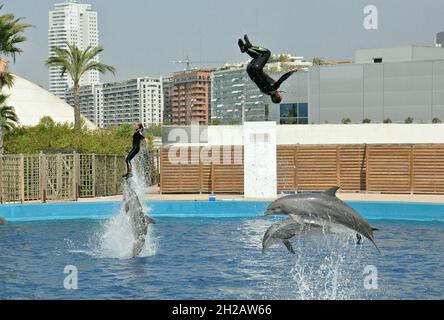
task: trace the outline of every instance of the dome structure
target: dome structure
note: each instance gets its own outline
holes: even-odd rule
[[[14,75],[14,85],[11,89],[4,86],[3,93],[9,96],[7,104],[15,108],[15,111],[19,119],[20,126],[33,126],[37,125],[42,117],[49,116],[57,123],[74,123],[74,108],[61,99],[51,93],[45,89],[27,80],[16,75]],[[84,117],[82,117],[85,121],[86,126],[90,129],[96,129],[95,125]]]

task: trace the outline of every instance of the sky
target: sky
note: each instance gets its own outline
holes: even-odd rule
[[[288,53],[308,59],[320,57],[326,60],[352,60],[354,49],[407,45],[431,45],[437,32],[444,31],[444,0],[233,0],[80,0],[81,3],[90,3],[99,16],[100,43],[105,49],[100,61],[117,68],[117,76],[105,75],[101,81],[122,80],[146,75],[159,76],[182,70],[185,66],[173,64],[173,60],[183,60],[188,54],[193,61],[216,61],[232,63],[246,61],[247,57],[240,52],[237,45],[237,39],[247,32],[253,42],[269,48],[275,53]],[[46,88],[48,87],[48,71],[44,64],[48,54],[48,12],[57,4],[65,0],[0,0],[5,6],[2,12],[11,12],[20,17],[26,17],[25,21],[34,26],[26,31],[28,41],[20,46],[24,51],[11,67],[11,71]],[[363,23],[365,18],[364,9],[367,5],[374,5],[378,10],[378,30],[365,30]],[[217,64],[196,64],[195,66],[217,67]]]

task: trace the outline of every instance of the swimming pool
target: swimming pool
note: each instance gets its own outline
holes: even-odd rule
[[[0,299],[269,299],[444,299],[444,210],[442,205],[350,202],[378,229],[376,240],[383,254],[379,255],[368,241],[357,247],[353,236],[335,235],[323,235],[299,239],[294,242],[297,255],[289,255],[284,246],[278,245],[264,255],[261,251],[262,236],[273,220],[259,217],[268,202],[223,201],[219,202],[149,202],[153,215],[158,223],[151,228],[148,243],[141,258],[128,260],[121,254],[125,249],[127,238],[119,210],[120,202],[19,205],[0,207],[0,214],[11,223],[0,227]],[[64,269],[69,264],[78,269],[78,290],[64,289]],[[377,288],[366,289],[364,272],[369,265],[377,269]]]

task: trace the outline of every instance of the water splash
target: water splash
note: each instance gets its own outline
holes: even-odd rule
[[[253,260],[272,259],[274,264],[280,268],[279,272],[270,273],[266,270],[262,270],[266,278],[263,282],[263,299],[294,299],[303,300],[364,299],[371,298],[371,293],[364,289],[362,274],[368,255],[366,255],[373,250],[367,241],[360,246],[356,244],[356,234],[351,232],[335,234],[324,232],[317,234],[304,235],[293,240],[293,248],[297,251],[295,255],[290,254],[282,243],[275,244],[265,255],[260,253],[262,240],[265,232],[276,220],[269,220],[257,219],[244,222],[239,228],[240,234],[239,240],[251,250],[255,250],[256,254],[244,262],[251,265]]]
[[[303,300],[314,299],[326,300],[359,299],[365,298],[365,293],[363,289],[362,274],[362,259],[364,256],[361,247],[356,245],[355,234],[324,234],[317,237],[312,237],[308,239],[300,239],[295,258],[294,265],[290,272],[292,278],[295,286],[295,298]]]
[[[133,247],[136,240],[132,230],[130,217],[125,210],[125,204],[123,204],[118,214],[112,218],[104,222],[98,232],[93,235],[89,241],[89,247],[95,255],[104,258],[112,258],[125,259],[132,258],[133,254]],[[131,184],[123,182],[123,193],[126,197],[129,193],[131,188],[136,194],[143,208],[143,211],[149,213],[150,209],[146,206],[144,201],[145,193],[148,187],[149,176],[147,166],[148,151],[146,146],[142,145],[141,150],[134,160],[133,169],[133,176],[130,181]],[[144,246],[138,257],[145,257],[155,255],[157,246],[156,240],[152,233],[152,225],[149,225]]]

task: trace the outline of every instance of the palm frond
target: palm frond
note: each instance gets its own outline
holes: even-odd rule
[[[19,121],[17,114],[16,115],[15,110],[12,106],[6,105],[6,103],[8,96],[1,94],[0,95],[0,130],[8,131],[8,132],[14,129],[18,125]]]
[[[7,13],[0,16],[0,53],[6,56],[12,56],[14,63],[16,59],[16,55],[21,53],[22,49],[17,46],[19,44],[27,40],[27,39],[22,33],[28,28],[32,26],[32,25],[26,23],[22,23],[23,17],[17,18],[11,13]],[[3,5],[0,6],[0,10],[3,9]]]

